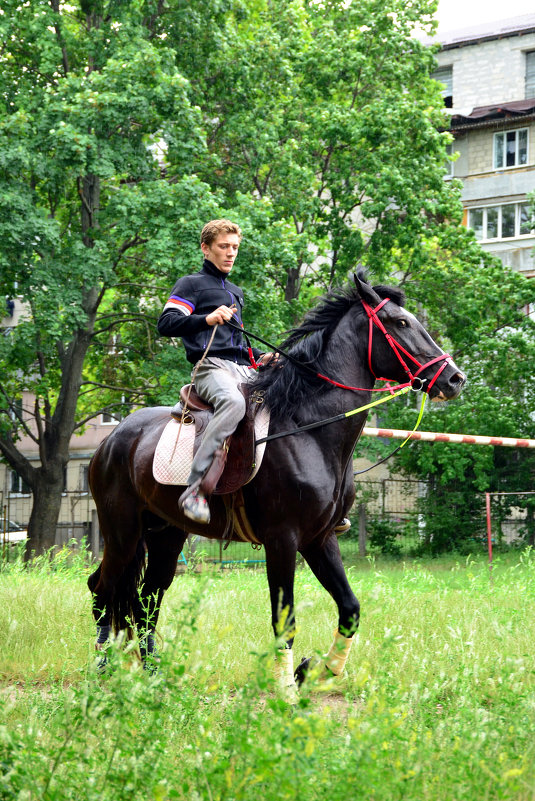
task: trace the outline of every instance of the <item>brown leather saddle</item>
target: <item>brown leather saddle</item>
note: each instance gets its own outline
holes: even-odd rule
[[[250,392],[250,387],[244,383],[239,388],[246,401],[246,412],[235,431],[225,442],[222,448],[216,451],[212,464],[201,481],[200,488],[206,495],[214,494],[226,494],[235,492],[247,482],[255,466],[255,439],[254,424],[256,413],[262,403],[262,399],[257,392]],[[191,383],[181,387],[180,394],[181,406],[172,412],[173,417],[179,421],[183,418],[189,422],[194,421],[195,427],[194,455],[200,445],[204,432],[213,414],[213,407],[200,397]]]

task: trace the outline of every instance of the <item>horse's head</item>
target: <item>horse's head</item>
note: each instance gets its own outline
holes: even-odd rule
[[[414,388],[427,392],[432,399],[443,400],[456,398],[460,393],[466,378],[453,361],[434,341],[416,317],[403,307],[404,297],[400,290],[379,286],[373,287],[355,274],[355,283],[365,311],[369,319],[368,365],[375,377],[400,382],[411,381]]]

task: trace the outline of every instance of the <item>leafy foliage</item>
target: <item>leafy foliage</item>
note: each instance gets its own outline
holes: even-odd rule
[[[471,383],[462,405],[443,412],[445,424],[482,427],[490,412],[497,429],[517,434],[530,428],[525,406],[531,401],[532,333],[517,311],[532,297],[525,282],[493,261],[461,225],[460,186],[443,180],[449,136],[438,84],[432,80],[433,52],[412,35],[416,26],[432,31],[436,0],[374,0],[314,2],[307,0],[168,0],[75,0],[71,3],[5,0],[0,19],[0,262],[2,293],[23,303],[23,317],[0,341],[0,453],[34,491],[30,548],[39,551],[51,544],[71,436],[102,411],[125,413],[134,405],[171,402],[190,370],[179,347],[156,340],[154,323],[173,281],[199,265],[198,234],[206,219],[227,215],[241,224],[245,237],[233,275],[245,290],[247,326],[277,342],[321,291],[341,283],[361,260],[378,279],[400,275],[415,310],[425,309],[429,327],[467,367]],[[399,462],[407,470],[463,476],[469,452],[454,464],[443,455]],[[475,484],[482,488],[492,470],[488,455],[473,456]],[[36,468],[25,456],[28,437],[39,448],[40,466]],[[389,412],[389,421],[402,423],[407,409]]]

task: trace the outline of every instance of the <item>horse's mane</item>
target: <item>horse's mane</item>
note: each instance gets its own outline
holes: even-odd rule
[[[332,372],[333,366],[328,364],[323,356],[327,344],[336,326],[344,315],[354,307],[356,312],[364,315],[361,298],[354,283],[338,288],[319,298],[315,306],[307,312],[301,324],[289,331],[280,348],[288,353],[300,364],[306,365],[333,378]],[[266,368],[259,373],[253,385],[254,388],[263,392],[265,401],[270,410],[272,419],[280,419],[286,417],[295,417],[297,411],[304,407],[309,407],[314,398],[332,388],[332,385],[317,377],[312,373],[301,369],[292,361],[281,356],[279,365]],[[400,306],[404,304],[405,298],[403,291],[398,288],[381,285],[372,287],[380,298],[389,298]],[[363,273],[359,272],[359,278],[363,281]]]

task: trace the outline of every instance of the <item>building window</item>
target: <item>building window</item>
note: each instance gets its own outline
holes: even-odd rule
[[[535,51],[530,51],[525,53],[526,59],[525,88],[525,93],[526,99],[535,98]]]
[[[29,495],[31,492],[30,488],[22,478],[17,472],[12,470],[10,478],[10,490],[12,494]]]
[[[12,401],[11,406],[8,413],[11,420],[15,423],[19,423],[20,420],[22,420],[23,409],[22,402],[22,398],[17,398]]]
[[[475,235],[478,240],[506,239],[532,235],[535,229],[535,220],[529,203],[520,203],[489,206],[469,209],[468,220],[468,226],[474,230]]]
[[[89,490],[89,465],[82,465],[80,468],[80,491],[83,493],[87,493]]]
[[[494,167],[498,169],[520,166],[527,164],[528,156],[528,128],[511,131],[507,131],[494,134]]]
[[[109,413],[101,413],[101,423],[104,425],[115,425],[119,423],[124,417],[119,413],[114,413],[113,415]]]
[[[432,73],[432,77],[443,85],[442,94],[444,101],[445,107],[449,108],[453,107],[453,66],[444,66],[446,67],[441,67]]]

